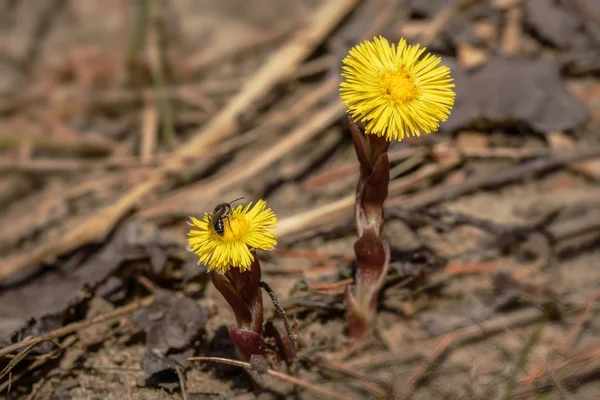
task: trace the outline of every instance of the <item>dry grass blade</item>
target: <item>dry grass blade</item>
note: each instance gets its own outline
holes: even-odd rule
[[[328,396],[333,399],[342,400],[354,400],[353,398],[341,395],[333,391],[288,375],[271,369],[267,369],[266,373],[271,376],[284,380],[293,384],[304,388],[313,392]],[[221,363],[243,368],[248,370],[252,370],[252,367],[250,363],[225,358],[215,357],[192,357],[187,359],[190,361],[208,361]]]

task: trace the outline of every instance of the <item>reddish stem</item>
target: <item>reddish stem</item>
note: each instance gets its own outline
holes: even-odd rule
[[[388,193],[390,165],[388,155],[389,142],[385,138],[374,135],[363,135],[356,124],[350,119],[350,129],[355,149],[360,166],[360,176],[356,191],[355,220],[358,236],[354,246],[357,264],[355,283],[353,290],[348,287],[346,291],[346,306],[350,329],[350,336],[364,339],[370,328],[376,311],[378,295],[388,271],[390,255],[389,245],[381,239],[384,225],[384,214],[383,205]]]

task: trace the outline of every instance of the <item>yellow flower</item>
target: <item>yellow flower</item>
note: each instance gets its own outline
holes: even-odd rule
[[[346,80],[340,84],[340,95],[354,121],[367,122],[365,133],[385,136],[388,141],[395,140],[402,140],[405,136],[431,133],[439,128],[439,121],[446,121],[454,104],[455,94],[453,90],[454,84],[448,67],[440,64],[441,58],[428,53],[421,57],[426,51],[418,45],[411,46],[402,38],[396,47],[382,37],[375,37],[373,41],[365,41],[351,49],[348,56],[343,60],[343,76]]]
[[[237,206],[231,210],[231,214],[224,219],[224,229],[222,237],[214,230],[210,215],[205,213],[202,221],[192,217],[189,223],[192,227],[188,234],[189,249],[196,254],[200,262],[206,265],[209,271],[216,270],[223,273],[233,267],[244,271],[250,267],[253,261],[254,257],[250,250],[257,249],[270,250],[277,244],[274,233],[267,230],[275,228],[276,217],[272,210],[267,208],[265,200],[259,200],[253,208],[251,203],[246,206]]]

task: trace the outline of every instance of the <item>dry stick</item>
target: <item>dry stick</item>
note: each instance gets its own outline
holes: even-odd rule
[[[1,372],[0,370],[0,380],[14,368],[20,361],[24,359],[31,350],[38,344],[34,343],[33,343],[29,345],[19,353],[13,358],[11,360]]]
[[[259,285],[265,290],[271,299],[272,302],[280,319],[282,320],[288,336],[292,345],[293,357],[296,358],[297,354],[297,344],[293,332],[291,328],[285,310],[281,306],[272,288],[264,281],[260,281]]]
[[[5,347],[0,350],[0,357],[3,357],[13,352],[32,345],[36,345],[46,341],[50,341],[67,335],[87,327],[112,320],[121,317],[137,310],[152,303],[154,296],[152,295],[135,302],[119,308],[108,313],[99,316],[90,320],[86,320],[72,323],[63,327],[40,336],[35,336],[27,338],[22,341]]]
[[[336,392],[330,390],[285,374],[271,369],[267,369],[266,374],[286,381],[314,392],[331,397],[331,398],[341,400],[354,400],[354,398],[341,395]],[[192,357],[187,359],[190,361],[209,361],[221,363],[243,368],[250,371],[254,370],[250,363],[225,358],[215,357]]]
[[[176,370],[178,377],[180,385],[182,396],[183,400],[188,400],[188,398],[185,383],[185,378],[183,374],[182,369],[179,367],[177,367]]]

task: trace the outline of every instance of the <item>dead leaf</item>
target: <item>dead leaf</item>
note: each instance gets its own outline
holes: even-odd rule
[[[559,64],[550,60],[508,59],[500,57],[489,60],[485,66],[472,74],[466,73],[453,61],[447,58],[443,61],[451,67],[456,86],[456,97],[455,106],[448,121],[442,124],[442,129],[452,131],[479,123],[505,124],[510,123],[524,123],[541,132],[573,129],[585,122],[588,116],[588,110],[577,98],[567,91],[559,73]]]
[[[576,47],[587,47],[589,40],[582,31],[583,22],[578,15],[561,6],[559,2],[552,0],[528,0],[524,2],[525,12],[525,20],[543,40],[558,48],[564,49]]]
[[[156,354],[164,355],[171,350],[179,350],[189,346],[198,335],[208,319],[208,312],[194,301],[188,297],[173,294],[157,289],[155,301],[151,305],[136,312],[134,322],[146,332],[148,349]]]

